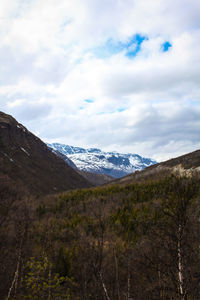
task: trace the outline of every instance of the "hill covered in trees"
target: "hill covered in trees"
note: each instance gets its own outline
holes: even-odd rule
[[[164,299],[191,299],[195,300],[200,298],[200,259],[199,255],[200,235],[199,217],[200,209],[200,182],[198,176],[192,177],[182,177],[171,175],[166,177],[141,183],[135,183],[123,185],[110,185],[102,187],[72,191],[48,197],[23,199],[20,192],[1,185],[0,198],[1,209],[0,228],[1,243],[0,247],[0,297],[10,299],[104,299],[109,300],[122,299]]]

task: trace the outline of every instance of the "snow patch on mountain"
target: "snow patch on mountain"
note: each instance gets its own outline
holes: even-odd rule
[[[119,178],[136,171],[137,170],[141,170],[148,166],[156,163],[157,162],[149,158],[144,158],[137,154],[123,154],[116,152],[104,152],[97,148],[91,148],[87,149],[56,143],[51,144],[46,144],[55,151],[58,151],[69,158],[76,166],[79,170],[95,173],[101,174],[105,174],[117,178]]]

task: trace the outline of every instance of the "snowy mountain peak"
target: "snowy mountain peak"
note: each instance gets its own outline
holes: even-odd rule
[[[86,149],[57,143],[47,145],[55,151],[58,151],[69,158],[80,170],[95,173],[101,174],[105,174],[116,178],[120,178],[137,170],[141,170],[146,167],[156,163],[157,162],[149,158],[144,158],[137,154],[122,154],[114,151],[112,152],[104,152],[97,148],[92,148]]]

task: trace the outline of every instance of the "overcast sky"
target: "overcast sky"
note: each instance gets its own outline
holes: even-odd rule
[[[0,11],[0,110],[12,115],[27,128],[46,142],[58,142],[76,146],[89,147],[96,147],[107,150],[136,153],[159,160],[165,160],[200,148],[200,0],[1,0]]]

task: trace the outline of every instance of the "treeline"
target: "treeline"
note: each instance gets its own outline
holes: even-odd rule
[[[188,178],[179,178],[174,175],[158,181],[123,186],[113,185],[105,187],[73,191],[59,195],[36,199],[27,196],[23,198],[20,191],[1,184],[0,193],[0,299],[75,299],[86,300],[90,299],[107,300],[140,300],[166,299],[196,300],[200,298],[200,186],[198,177]]]

